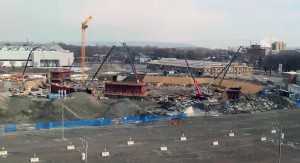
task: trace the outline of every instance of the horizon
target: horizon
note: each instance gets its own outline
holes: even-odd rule
[[[31,42],[53,42],[74,43],[81,41],[81,22],[87,17],[91,15],[93,17],[89,24],[87,31],[87,42],[117,42],[121,40],[128,42],[155,42],[192,45],[197,47],[218,48],[224,48],[240,46],[240,45],[259,44],[263,46],[268,46],[273,42],[278,40],[287,43],[287,47],[299,47],[300,45],[298,30],[300,26],[300,14],[297,10],[300,6],[297,0],[247,0],[242,2],[235,0],[225,0],[221,1],[215,0],[207,1],[201,0],[197,1],[193,0],[168,0],[160,1],[156,0],[152,1],[142,0],[129,0],[125,2],[121,0],[103,1],[88,0],[84,1],[80,1],[76,0],[72,1],[53,0],[35,1],[18,0],[20,1],[7,1],[0,8],[4,14],[0,14],[0,18],[6,24],[0,27],[2,34],[1,40],[11,42],[26,42],[27,38]]]

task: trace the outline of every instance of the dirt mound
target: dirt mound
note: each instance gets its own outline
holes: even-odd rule
[[[139,116],[145,113],[145,111],[138,105],[130,100],[126,98],[124,99],[120,99],[116,101],[111,101],[113,102],[109,104],[109,108],[105,110],[105,112],[101,115],[106,118],[110,117],[113,118],[130,117],[135,116]]]
[[[63,105],[64,107],[65,119],[68,120],[89,119],[100,118],[116,118],[132,116],[138,116],[143,113],[143,109],[133,101],[128,99],[120,99],[100,100],[88,94],[84,93],[72,93],[65,101],[56,99],[48,102],[43,105],[37,110],[38,114],[35,116],[37,117],[36,121],[61,121],[61,109]]]
[[[93,119],[98,118],[116,118],[134,116],[138,116],[144,113],[143,105],[139,104],[142,102],[128,99],[118,99],[100,100],[88,94],[84,93],[71,93],[66,100],[56,99],[52,100],[43,98],[17,97],[11,97],[6,100],[0,96],[0,100],[3,104],[0,109],[0,123],[3,124],[11,123],[13,124],[28,123],[57,121],[61,121],[62,106],[64,109],[64,117],[66,121],[69,120]],[[5,104],[3,103],[7,103],[7,107]],[[5,108],[1,108],[5,106]]]

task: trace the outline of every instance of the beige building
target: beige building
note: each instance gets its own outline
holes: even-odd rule
[[[234,76],[240,76],[252,75],[253,71],[253,67],[250,67],[245,64],[243,64],[233,63],[230,67],[227,73],[228,74],[230,74]],[[223,65],[213,65],[208,67],[204,67],[204,75],[206,75],[217,76],[226,66],[226,64],[221,64]]]
[[[188,71],[187,66],[185,60],[173,58],[163,58],[159,60],[154,60],[150,62],[147,63],[147,68],[156,71],[162,70],[165,71],[172,71],[172,74],[177,73],[175,74],[184,73],[188,73]],[[222,70],[228,63],[206,61],[196,60],[188,60],[189,65],[192,73],[196,76],[215,76],[219,74]],[[228,69],[228,74],[237,75],[252,75],[253,69],[252,67],[248,67],[246,64],[232,63],[232,64],[229,70]]]
[[[271,48],[272,46],[272,50],[277,51],[287,50],[286,49],[286,44],[287,43],[276,41],[273,43],[272,44]]]

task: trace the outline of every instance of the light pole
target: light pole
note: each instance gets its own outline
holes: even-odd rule
[[[280,123],[272,123],[274,127],[275,124],[276,126],[275,125],[277,132],[278,130],[279,135],[278,137],[279,141],[278,139],[279,142],[278,151],[278,163],[281,163],[281,142],[283,138],[284,140],[284,133],[282,133],[282,124]]]
[[[61,126],[62,134],[62,140],[65,140],[64,131],[64,107],[62,103],[61,111],[61,116],[62,122]],[[64,102],[62,101],[66,100],[66,90],[58,90],[59,95],[59,99],[63,100],[61,101]]]
[[[81,154],[84,155],[85,153],[85,163],[87,163],[88,155],[87,156],[88,152],[88,142],[85,140],[81,138],[80,138],[82,145],[85,151],[86,152]]]

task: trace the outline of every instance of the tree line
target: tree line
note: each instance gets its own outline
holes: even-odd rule
[[[185,55],[187,59],[192,60],[202,60],[208,57],[219,56],[228,56],[228,54],[227,50],[219,49],[196,48],[164,48],[152,46],[129,46],[132,61],[136,57],[144,55],[149,57],[152,59],[168,58],[172,58],[183,59],[183,55]],[[107,46],[86,46],[86,55],[87,57],[91,57],[95,54],[107,54],[111,47]],[[128,60],[124,52],[123,47],[119,46],[113,50],[113,51],[111,55],[111,60],[118,61],[123,61],[128,62]],[[81,53],[81,46],[73,45],[69,45],[62,43],[58,44],[64,49],[73,52],[75,57],[80,57]],[[216,61],[220,61],[224,59],[223,57],[219,58],[213,57],[220,60]]]
[[[300,53],[299,51],[291,50],[284,50],[286,51],[282,51],[278,54],[272,54],[268,55],[264,58],[262,62],[262,66],[265,72],[269,71],[271,75],[272,70],[273,71],[277,73],[278,73],[278,68],[279,64],[282,64],[282,71],[285,72],[292,71],[296,71],[300,69]]]

